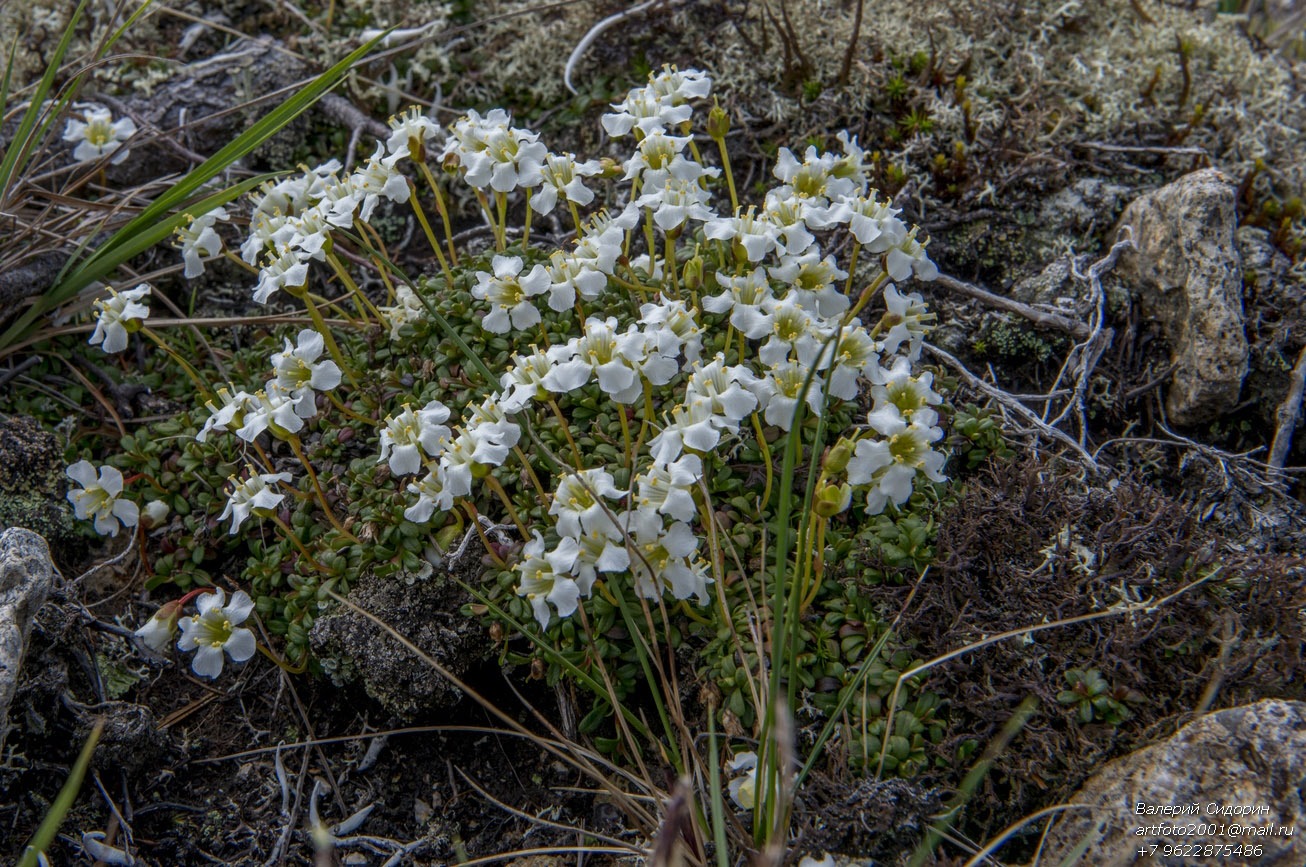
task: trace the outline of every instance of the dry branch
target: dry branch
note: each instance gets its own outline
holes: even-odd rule
[[[1080,341],[1089,337],[1091,331],[1088,325],[1078,320],[1055,313],[1038,309],[1010,298],[998,295],[975,285],[941,273],[933,283],[978,299],[990,305],[1019,315],[1039,326],[1068,333]]]

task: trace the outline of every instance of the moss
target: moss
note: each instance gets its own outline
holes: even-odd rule
[[[63,447],[55,434],[42,429],[34,419],[23,417],[13,417],[0,420],[0,527],[23,527],[43,535],[52,546],[66,546],[76,540],[72,511],[65,499],[67,484],[64,474]]]

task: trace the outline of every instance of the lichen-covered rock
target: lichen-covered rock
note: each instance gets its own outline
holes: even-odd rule
[[[1212,420],[1234,408],[1248,369],[1249,346],[1244,329],[1242,264],[1234,238],[1237,225],[1236,188],[1231,179],[1216,169],[1204,169],[1184,176],[1170,184],[1129,204],[1119,224],[1133,226],[1136,249],[1121,257],[1118,269],[1119,276],[1131,285],[1144,312],[1158,319],[1177,366],[1167,393],[1166,409],[1173,424],[1189,425]]]
[[[316,620],[309,634],[313,652],[329,675],[338,683],[360,681],[368,694],[394,715],[406,720],[459,703],[462,693],[429,665],[373,622],[344,606]],[[363,610],[375,615],[460,679],[479,657],[485,643],[483,628],[458,612],[465,599],[455,584],[435,579],[410,583],[366,575],[351,589],[348,599]]]
[[[1193,864],[1254,865],[1261,867],[1297,867],[1306,862],[1306,845],[1302,837],[1306,813],[1302,790],[1306,782],[1306,703],[1267,699],[1252,705],[1213,712],[1183,727],[1169,739],[1113,761],[1096,773],[1068,803],[1088,805],[1094,809],[1067,811],[1048,837],[1041,863],[1058,864],[1086,835],[1093,838],[1080,863],[1104,867],[1120,867],[1145,863],[1158,867],[1186,867]],[[1231,846],[1217,857],[1188,856],[1186,846]],[[1271,835],[1268,829],[1296,829],[1291,836]],[[1236,854],[1239,843],[1252,849]],[[1166,846],[1179,847],[1174,854],[1166,854]],[[1139,857],[1139,847],[1146,847],[1148,857]]]
[[[58,547],[74,539],[74,525],[72,512],[64,497],[67,487],[62,449],[55,434],[45,430],[33,419],[17,416],[0,420],[0,527],[21,527],[34,531]]]
[[[55,570],[46,542],[40,535],[27,529],[9,528],[0,533],[0,741],[6,728],[7,713],[15,691],[19,672],[26,650],[33,617],[47,597]]]

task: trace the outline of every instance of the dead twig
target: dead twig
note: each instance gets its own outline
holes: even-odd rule
[[[1093,310],[1090,322],[1091,332],[1086,339],[1074,346],[1068,355],[1051,388],[1056,389],[1064,379],[1072,375],[1074,379],[1073,397],[1048,424],[1054,427],[1073,412],[1079,427],[1078,443],[1083,450],[1087,436],[1087,423],[1085,415],[1084,395],[1093,372],[1103,353],[1113,340],[1114,330],[1104,327],[1105,309],[1105,294],[1101,285],[1101,276],[1112,268],[1123,251],[1134,247],[1132,225],[1121,229],[1124,236],[1113,245],[1105,256],[1094,262],[1086,275],[1080,273],[1076,264],[1072,262],[1072,273],[1076,278],[1086,280],[1089,284]],[[1045,407],[1042,419],[1047,421],[1052,409],[1050,401]]]
[[[923,343],[924,348],[937,358],[953,368],[970,386],[983,392],[1017,415],[1028,424],[1044,435],[1066,445],[1074,452],[1085,467],[1096,473],[1103,472],[1102,468],[1081,444],[1064,432],[1050,425],[1008,392],[986,382],[969,370],[963,363],[946,351],[929,343]]]
[[[1091,332],[1090,326],[1080,321],[1060,314],[1038,309],[1010,298],[998,295],[975,285],[944,274],[939,274],[934,283],[977,299],[991,306],[1017,314],[1039,326],[1065,332],[1080,340],[1088,338]]]
[[[1304,386],[1306,386],[1306,347],[1302,347],[1292,371],[1289,391],[1277,409],[1276,414],[1276,430],[1266,463],[1273,468],[1282,469],[1286,461],[1302,406]]]

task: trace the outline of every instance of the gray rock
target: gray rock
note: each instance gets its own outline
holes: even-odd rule
[[[46,542],[40,535],[27,529],[11,528],[0,534],[0,741],[7,727],[7,714],[14,695],[34,616],[47,597],[55,570]]]
[[[338,683],[360,681],[368,694],[393,714],[407,721],[423,714],[452,707],[460,701],[463,694],[423,660],[371,621],[344,606],[316,619],[310,632],[310,644],[323,669]],[[459,607],[468,600],[455,584],[435,578],[410,584],[391,578],[377,578],[369,574],[359,579],[347,598],[357,606],[381,619],[460,679],[487,646],[483,627],[460,614]]]
[[[1085,237],[1110,227],[1112,219],[1132,190],[1127,186],[1092,177],[1078,179],[1046,199],[1040,208],[1039,223],[1063,234],[1073,234]]]
[[[1297,867],[1306,862],[1306,806],[1303,802],[1306,779],[1306,703],[1273,699],[1209,714],[1185,726],[1168,739],[1111,762],[1091,778],[1068,803],[1088,805],[1095,809],[1067,811],[1049,835],[1041,863],[1058,864],[1085,836],[1093,839],[1080,864],[1108,867],[1148,864],[1152,867],[1189,867],[1195,865]],[[1181,848],[1178,854],[1166,854],[1165,846],[1231,846],[1217,857],[1190,856]],[[1267,835],[1266,829],[1293,828],[1292,836]],[[1167,816],[1145,809],[1171,806],[1178,815]],[[1259,847],[1259,853],[1234,854],[1238,845]],[[1238,810],[1250,810],[1245,815],[1225,815]],[[1139,855],[1139,847],[1147,847],[1146,858]]]
[[[1192,173],[1129,204],[1119,223],[1133,226],[1137,249],[1121,257],[1116,273],[1132,288],[1144,312],[1157,318],[1171,347],[1172,361],[1178,364],[1167,395],[1166,409],[1173,424],[1188,425],[1214,420],[1235,406],[1248,368],[1249,349],[1244,327],[1242,266],[1234,235],[1237,226],[1236,189],[1231,179],[1213,168]]]

